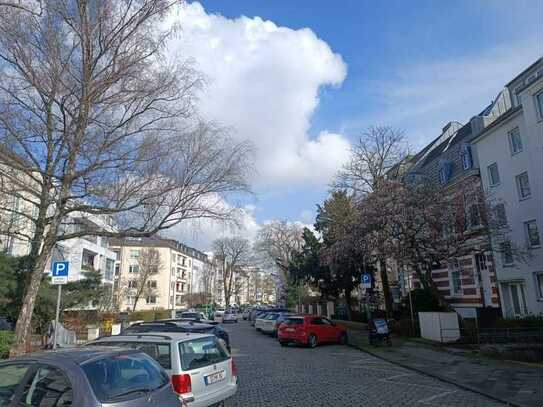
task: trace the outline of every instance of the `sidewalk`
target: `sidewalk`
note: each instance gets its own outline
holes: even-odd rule
[[[457,385],[509,403],[515,406],[538,407],[543,406],[543,366],[511,361],[503,361],[480,357],[471,353],[460,351],[456,352],[443,350],[428,344],[412,341],[393,338],[393,347],[381,346],[377,347],[369,346],[366,333],[349,329],[349,344],[383,359]]]

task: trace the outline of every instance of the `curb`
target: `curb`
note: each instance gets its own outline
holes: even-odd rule
[[[348,346],[373,356],[377,358],[385,361],[399,366],[405,369],[413,371],[418,373],[438,380],[442,382],[454,385],[462,389],[479,394],[486,397],[504,404],[508,406],[517,407],[529,407],[510,400],[500,398],[481,390],[468,385],[456,382],[448,378],[442,376],[427,372],[421,369],[413,367],[397,361],[389,359],[383,356],[361,348],[355,345],[349,343]]]

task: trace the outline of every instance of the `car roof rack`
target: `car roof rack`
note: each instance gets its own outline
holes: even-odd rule
[[[138,338],[147,337],[156,337],[170,340],[174,339],[172,337],[165,335],[158,334],[154,334],[150,332],[148,333],[147,332],[143,333],[125,334],[124,334],[108,336],[104,336],[97,339],[110,339],[110,338],[122,336],[123,337],[134,337]]]

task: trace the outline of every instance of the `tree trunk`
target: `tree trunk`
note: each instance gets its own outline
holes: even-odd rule
[[[385,305],[385,311],[388,320],[392,317],[392,313],[393,309],[392,304],[392,300],[390,294],[390,289],[386,265],[386,261],[380,258],[379,263],[380,275],[383,289],[383,293]]]
[[[347,306],[346,308],[347,312],[347,317],[350,322],[352,319],[352,299],[351,294],[352,290],[350,289],[345,289],[344,292],[345,302]]]
[[[49,240],[44,243],[44,246],[39,254],[32,256],[32,249],[29,262],[29,267],[32,271],[29,285],[26,290],[23,303],[17,320],[15,332],[16,338],[16,344],[10,349],[10,357],[21,355],[26,353],[26,346],[31,329],[32,316],[36,300],[47,263],[50,252],[54,244]]]

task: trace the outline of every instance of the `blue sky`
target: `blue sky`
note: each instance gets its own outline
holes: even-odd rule
[[[187,36],[183,50],[194,55],[197,65],[202,61],[203,71],[210,77],[211,91],[218,101],[204,102],[204,110],[212,117],[255,140],[260,152],[259,161],[274,157],[272,151],[284,143],[285,149],[278,152],[286,158],[276,169],[271,161],[257,169],[254,198],[243,199],[241,204],[248,204],[255,225],[270,219],[310,222],[316,205],[326,197],[328,182],[345,158],[343,151],[368,125],[391,125],[405,130],[413,147],[418,148],[437,136],[448,120],[465,122],[490,102],[508,80],[543,54],[543,1],[533,0],[520,1],[490,0],[439,1],[421,0],[417,1],[389,0],[382,2],[354,0],[335,1],[313,0],[203,0],[193,4],[192,14],[184,16]],[[221,103],[241,108],[223,113]],[[295,112],[296,102],[305,108]],[[296,149],[291,158],[286,148]],[[262,105],[260,110],[253,111],[255,103]],[[252,48],[250,53],[243,52],[241,48]],[[251,111],[242,117],[248,105]],[[207,48],[201,45],[205,43],[213,44]],[[305,53],[307,43],[311,52]]]

